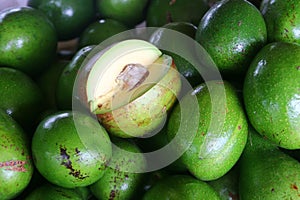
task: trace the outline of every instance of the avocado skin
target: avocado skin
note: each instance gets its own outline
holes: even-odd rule
[[[208,9],[208,5],[205,0],[188,0],[190,1],[182,0],[171,1],[165,0],[151,0],[147,9],[146,24],[149,27],[160,27],[168,23],[173,22],[188,22],[198,26],[199,22],[201,18]]]
[[[4,110],[0,109],[0,152],[1,150],[0,159],[0,178],[1,182],[0,193],[0,199],[3,200],[7,199],[11,199],[19,195],[29,184],[33,174],[34,168],[31,158],[29,140],[23,130],[16,121],[7,114]]]
[[[57,39],[54,26],[48,18],[41,12],[35,9],[28,7],[22,7],[18,8],[11,8],[2,11],[0,15],[0,65],[15,68],[31,76],[36,76],[48,67],[56,55]]]
[[[271,142],[266,138],[259,135],[253,128],[249,128],[249,138],[239,164],[239,189],[240,199],[246,200],[255,199],[275,200],[288,199],[299,199],[300,195],[299,189],[300,183],[300,163],[286,154],[282,152]]]
[[[284,1],[280,0],[264,0],[261,4],[260,10],[264,17],[266,23],[268,34],[268,41],[271,42],[281,41],[284,42],[292,42],[300,44],[300,37],[299,33],[300,23],[300,12],[299,14],[300,7],[300,1],[296,0],[288,0]]]
[[[267,44],[260,52],[259,52],[253,60],[245,78],[243,91],[244,101],[246,112],[250,122],[257,132],[266,137],[279,146],[288,149],[300,149],[300,111],[299,107],[300,69],[300,46],[294,43],[278,42]]]
[[[199,23],[195,39],[204,47],[210,55],[224,77],[234,79],[242,79],[251,61],[257,52],[259,50],[267,43],[267,32],[265,22],[259,10],[252,4],[245,0],[223,0],[213,5],[209,10],[208,10]]]
[[[177,133],[180,126],[184,127],[182,130],[183,137],[178,143],[177,148],[185,146],[187,142],[184,138],[193,135],[194,137],[189,147],[179,159],[194,176],[201,180],[208,181],[215,180],[226,174],[236,163],[241,155],[247,141],[248,123],[241,103],[234,88],[228,82],[216,81],[209,81],[200,85],[183,97],[182,102],[182,106],[186,109],[197,110],[191,112],[197,112],[200,114],[198,122],[193,122],[190,118],[195,117],[194,113],[187,119],[181,119],[180,104],[176,105],[171,114],[168,123],[168,137],[170,141]],[[190,105],[189,98],[195,95],[199,106],[199,111],[194,105]],[[192,131],[196,126],[197,132]]]
[[[84,28],[85,28],[94,20],[96,16],[96,12],[94,6],[94,0],[75,0],[77,1],[71,0],[28,0],[28,6],[32,7],[41,11],[50,19],[54,26],[56,31],[57,35],[59,41],[69,40],[79,36]]]
[[[220,199],[216,191],[208,184],[202,181],[198,180],[193,177],[189,175],[172,175],[164,178],[160,180],[149,189],[145,194],[142,199],[145,200],[153,200],[155,199],[166,200],[170,199],[175,200],[182,200],[180,199],[190,200],[197,199],[218,200]]]

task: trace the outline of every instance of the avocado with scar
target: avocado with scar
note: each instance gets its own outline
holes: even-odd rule
[[[24,132],[16,122],[7,114],[1,109],[0,110],[0,169],[0,199],[3,200],[7,199],[11,199],[17,196],[26,188],[30,181],[33,173],[33,165],[31,160],[29,143]]]
[[[67,188],[83,187],[91,184],[99,179],[103,174],[105,167],[105,165],[110,158],[112,149],[111,146],[110,139],[104,128],[102,128],[96,120],[85,114],[77,112],[66,111],[62,111],[46,117],[38,126],[32,140],[32,151],[34,164],[40,173],[50,182],[59,186]]]

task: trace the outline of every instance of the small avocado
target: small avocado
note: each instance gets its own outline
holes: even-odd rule
[[[0,159],[0,199],[2,200],[11,199],[19,195],[28,185],[32,177],[34,169],[33,164],[31,158],[29,140],[23,130],[15,120],[1,109],[0,110],[0,152],[1,150]]]
[[[246,112],[250,122],[257,132],[266,137],[282,148],[291,149],[300,149],[300,63],[300,45],[295,43],[275,42],[267,45],[262,49],[261,49],[253,60],[244,80],[243,96]]]
[[[285,0],[287,1],[279,0],[263,0],[260,9],[262,13],[266,23],[268,35],[268,41],[271,42],[281,41],[284,42],[294,42],[300,44],[300,36],[299,32],[300,26],[300,12],[299,14],[300,6],[300,1],[296,0]]]
[[[57,40],[55,29],[52,23],[41,11],[28,7],[22,7],[16,8],[12,7],[5,10],[1,11],[0,16],[0,65],[15,68],[31,76],[36,76],[48,67],[49,67],[56,54]]]
[[[249,136],[248,141],[239,163],[239,189],[240,199],[246,200],[259,199],[269,200],[294,199],[300,199],[300,163],[278,149],[279,148],[266,138],[259,135],[251,126],[249,129]]]
[[[159,181],[148,190],[145,194],[142,199],[145,200],[154,200],[158,199],[163,200],[170,200],[168,199],[177,200],[183,200],[181,199],[190,200],[198,199],[207,200],[220,200],[220,199],[217,193],[210,185],[205,182],[198,180],[193,177],[189,175],[171,175],[173,176],[168,176],[164,178]]]
[[[267,42],[267,33],[265,21],[259,10],[252,4],[245,0],[223,0],[216,3],[208,10],[199,23],[195,39],[203,46],[210,55],[222,74],[223,75],[232,79],[242,79],[249,66],[251,61],[255,55]]]
[[[200,180],[207,181],[216,180],[224,175],[235,165],[243,151],[247,140],[248,126],[246,115],[243,109],[242,103],[238,97],[235,89],[228,82],[215,80],[201,84],[197,87],[185,95],[172,111],[170,114],[167,126],[168,130],[167,132],[169,141],[173,140],[178,137],[174,151],[181,151],[187,149],[180,158],[182,162],[193,175]],[[196,97],[196,102],[192,101]]]
[[[49,18],[53,24],[55,28],[57,35],[59,41],[61,41],[73,39],[79,36],[85,27],[86,28],[96,17],[96,11],[94,7],[94,0],[75,0],[77,1],[71,0],[28,0],[28,6],[32,7],[41,11]]]
[[[145,169],[146,165],[146,161],[137,145],[132,142],[117,138],[112,138],[112,141],[115,146],[113,146],[113,152],[112,157],[105,171],[103,176],[95,183],[90,186],[91,191],[93,195],[99,199],[115,199],[122,200],[133,199],[137,199],[143,190],[143,184],[145,174],[141,173],[141,169]],[[128,155],[127,152],[133,153]],[[139,154],[137,156],[134,154]]]
[[[103,174],[106,165],[111,156],[111,144],[110,139],[105,129],[100,126],[97,120],[86,114],[75,111],[60,111],[45,118],[38,126],[32,138],[32,151],[34,163],[37,169],[49,182],[62,187],[68,188],[85,187],[97,181]]]
[[[74,84],[79,71],[89,54],[93,49],[96,46],[92,45],[89,45],[78,50],[72,58],[71,60],[64,68],[58,79],[56,90],[56,94],[55,95],[57,103],[57,107],[61,110],[72,110],[73,90]]]
[[[151,0],[148,7],[147,6],[146,26],[151,27],[160,27],[168,23],[175,22],[188,22],[198,26],[200,20],[205,13],[208,9],[208,5],[205,0],[188,0],[190,1],[182,0]]]
[[[13,117],[26,131],[26,133],[30,134],[35,131],[33,130],[37,124],[36,119],[42,111],[44,107],[43,96],[41,91],[37,84],[28,76],[24,73],[19,70],[11,68],[4,67],[0,67],[0,108],[4,109],[7,113]]]

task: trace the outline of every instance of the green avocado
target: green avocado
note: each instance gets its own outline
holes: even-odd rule
[[[44,107],[43,96],[41,91],[37,84],[28,76],[20,71],[12,68],[0,67],[0,108],[4,109],[7,113],[13,117],[28,133],[28,134],[33,132],[33,130],[37,124],[36,120],[38,116],[42,111]]]
[[[90,45],[82,48],[78,50],[72,58],[70,62],[65,66],[62,72],[59,77],[56,90],[56,97],[57,105],[60,110],[70,110],[72,109],[73,89],[78,72],[84,62],[89,54],[93,49],[95,47],[94,45]]]
[[[14,68],[22,71],[31,76],[39,74],[49,66],[56,54],[57,43],[57,39],[54,26],[48,18],[41,12],[35,9],[27,7],[22,7],[18,8],[11,8],[1,11],[0,16],[0,65]]]
[[[198,199],[205,200],[220,200],[220,199],[216,191],[208,184],[202,181],[196,179],[189,175],[174,175],[163,178],[159,181],[148,190],[145,194],[142,199],[145,200],[153,200],[157,199],[162,200],[170,200],[168,199],[177,200],[183,200],[181,199],[190,200]]]
[[[148,2],[148,0],[125,0],[127,1],[121,0],[96,0],[96,7],[100,17],[107,19],[107,18],[116,20],[126,25],[127,26],[132,28],[143,21],[145,18],[145,10],[147,6]]]
[[[146,24],[149,27],[160,27],[168,23],[173,22],[188,22],[198,26],[200,20],[205,13],[208,9],[208,5],[205,0],[188,0],[190,1],[182,0],[151,0],[147,9]]]
[[[34,164],[40,173],[50,182],[56,185],[67,188],[84,187],[96,182],[103,174],[106,165],[111,156],[111,144],[110,139],[105,129],[100,126],[97,120],[83,113],[67,111],[61,111],[47,117],[39,124],[32,138],[32,151]]]
[[[75,0],[77,1],[71,0],[28,0],[28,6],[35,8],[41,11],[51,20],[54,25],[57,35],[59,41],[65,40],[69,40],[79,36],[84,28],[85,28],[93,21],[96,16],[96,12],[94,6],[94,0]]]
[[[34,168],[32,163],[29,143],[27,138],[22,128],[10,116],[0,109],[0,152],[1,150],[0,159],[0,199],[2,200],[11,199],[19,195],[28,185],[32,177]]]
[[[139,172],[146,167],[146,161],[143,156],[136,156],[135,153],[140,154],[142,153],[138,146],[132,142],[117,138],[113,138],[112,141],[114,145],[112,157],[106,169],[102,178],[101,178],[95,183],[90,186],[91,192],[99,199],[116,199],[120,200],[135,199],[139,196],[143,189],[144,174]],[[127,154],[128,151],[134,154]]]
[[[300,45],[294,43],[276,42],[267,45],[261,50],[253,60],[245,78],[243,92],[245,108],[249,119],[253,127],[262,135],[268,138],[279,146],[288,149],[300,149],[300,66]]]
[[[110,19],[102,19],[92,23],[87,27],[86,27],[82,33],[79,38],[79,48],[82,48],[89,45],[97,45],[99,44],[110,37],[120,33],[129,29],[127,26],[120,22],[116,20]]]
[[[294,42],[300,44],[300,36],[299,32],[300,26],[300,12],[299,14],[300,6],[300,1],[296,0],[288,0],[284,1],[280,0],[264,0],[261,5],[260,10],[264,17],[266,23],[268,35],[268,41],[271,42],[281,41],[284,42]]]
[[[41,186],[40,186],[35,189],[27,196],[26,196],[25,200],[74,200],[88,200],[89,196],[89,192],[88,192],[86,187],[82,188],[77,188],[73,189],[65,188],[50,184],[46,184]]]
[[[211,7],[202,18],[199,24],[196,35],[196,39],[208,52],[223,75],[232,79],[242,79],[252,59],[255,55],[265,44],[267,40],[267,32],[264,19],[259,10],[252,4],[245,0],[222,0]]]
[[[277,200],[286,199],[300,199],[300,194],[299,190],[300,184],[300,163],[281,151],[271,142],[266,138],[259,135],[253,128],[249,128],[249,138],[246,146],[239,163],[239,189],[240,199],[246,200],[251,199]]]
[[[182,98],[181,103],[174,108],[169,117],[167,134],[170,141],[174,139],[177,134],[181,134],[174,151],[182,151],[182,148],[188,147],[181,157],[181,161],[194,176],[201,180],[208,181],[218,179],[227,173],[237,162],[245,146],[247,140],[248,126],[246,116],[244,112],[242,104],[234,88],[227,82],[215,80],[216,81],[209,81],[200,85],[192,91],[188,93]],[[189,110],[188,115],[184,115],[182,111]],[[191,98],[196,98],[196,103],[191,102]],[[195,118],[198,114],[200,116]]]

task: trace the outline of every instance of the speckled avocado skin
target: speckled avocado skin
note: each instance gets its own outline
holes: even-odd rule
[[[4,111],[0,109],[0,168],[0,199],[2,200],[11,199],[15,197],[19,194],[26,188],[30,181],[33,173],[33,166],[31,158],[30,149],[28,139],[23,131],[15,121],[8,115]]]
[[[53,25],[49,19],[44,14],[37,10],[29,7],[21,7],[19,8],[13,8],[2,11],[0,15],[0,65],[5,66],[9,66],[20,70],[30,75],[36,75],[49,66],[56,53],[57,41],[56,33]]]
[[[193,177],[189,175],[173,175],[164,178],[160,180],[149,189],[145,194],[142,199],[145,200],[152,200],[156,199],[165,200],[171,199],[174,200],[178,200],[182,199],[189,200],[199,199],[208,200],[218,200],[220,199],[216,191],[208,184],[202,181],[198,180]]]
[[[238,76],[245,73],[252,59],[258,50],[264,46],[267,40],[267,32],[265,22],[259,10],[252,4],[244,0],[223,0],[213,5],[206,13],[200,21],[196,35],[196,40],[205,48],[212,58],[221,72],[223,74],[227,76]]]
[[[268,138],[279,146],[288,149],[300,149],[300,63],[300,46],[296,44],[280,42],[276,42],[267,45],[257,54],[250,67],[245,79],[243,92],[246,111],[249,119],[253,127],[262,135]]]
[[[110,158],[111,154],[111,144],[108,135],[104,129],[100,126],[96,120],[84,114],[68,111],[61,111],[45,118],[38,126],[32,140],[32,151],[34,163],[39,172],[50,182],[59,186],[67,188],[83,187],[91,184],[97,181],[103,174],[106,164]],[[76,125],[74,120],[74,119],[76,119]]]
[[[300,1],[296,0],[288,0],[284,1],[280,0],[263,0],[260,9],[264,17],[266,23],[268,35],[268,41],[271,42],[279,41],[288,42],[294,42],[300,44],[300,36],[299,32],[300,26],[300,12],[299,14],[300,6]]]
[[[246,143],[248,126],[245,114],[241,103],[234,88],[227,82],[218,81],[210,81],[200,85],[192,92],[187,94],[182,101],[182,106],[193,106],[185,103],[185,98],[188,100],[189,96],[196,95],[197,101],[199,107],[198,111],[200,115],[197,124],[186,124],[185,120],[191,120],[189,119],[181,119],[180,108],[179,104],[175,107],[170,116],[168,123],[168,131],[167,131],[169,139],[174,137],[182,123],[185,128],[181,129],[185,137],[188,135],[194,135],[192,142],[185,153],[180,158],[182,162],[193,175],[199,179],[205,181],[218,179],[229,171],[235,164],[239,158],[243,150]],[[187,141],[184,139],[180,140],[178,146],[183,146]],[[197,126],[197,132],[191,132],[192,128],[189,126]]]
[[[239,194],[240,199],[247,200],[257,199],[272,200],[292,199],[295,200],[300,198],[300,163],[281,151],[272,143],[268,139],[261,136],[251,127],[249,129],[249,139],[239,163]]]

